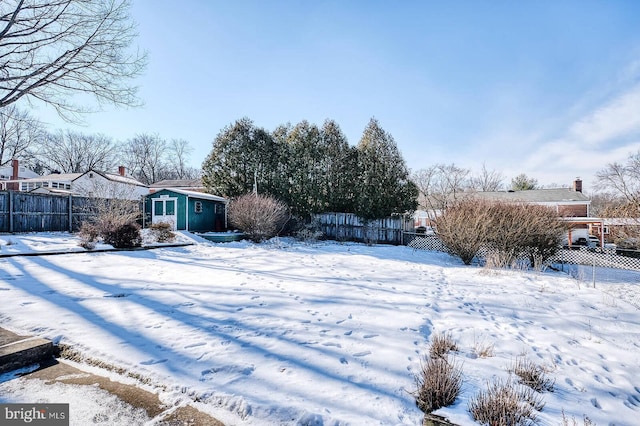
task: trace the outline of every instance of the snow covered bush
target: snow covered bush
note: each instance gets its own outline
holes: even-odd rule
[[[495,379],[488,384],[486,390],[481,391],[469,401],[468,409],[474,419],[481,424],[496,426],[526,426],[537,424],[538,419],[536,411],[541,411],[545,404],[542,399],[533,389],[513,383],[511,379],[505,380]]]
[[[415,377],[417,389],[414,393],[417,405],[424,413],[430,413],[440,408],[451,405],[454,403],[461,390],[462,382],[462,369],[458,364],[451,362],[447,359],[442,357],[431,358],[427,357],[422,364],[420,373]]]
[[[255,242],[261,242],[279,234],[289,217],[289,210],[286,204],[270,196],[251,193],[239,197],[231,201],[228,212],[228,217],[230,224],[245,233],[248,238]]]

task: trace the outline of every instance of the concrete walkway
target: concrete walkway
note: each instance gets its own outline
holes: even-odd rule
[[[21,336],[0,327],[0,375],[9,372],[32,365],[38,364],[39,368],[33,372],[18,376],[11,380],[39,380],[48,385],[89,386],[93,387],[97,386],[130,406],[143,409],[148,415],[150,424],[161,426],[224,426],[220,421],[190,406],[174,407],[168,407],[161,402],[157,395],[133,385],[129,385],[113,381],[107,377],[83,371],[61,360],[57,360],[53,356],[56,350],[52,342],[45,339]],[[29,403],[34,401],[12,401],[17,402]],[[87,424],[91,423],[91,419],[87,419]]]

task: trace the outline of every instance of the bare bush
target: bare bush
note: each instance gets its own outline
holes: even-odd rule
[[[542,392],[547,391],[552,392],[554,389],[555,380],[547,376],[547,371],[541,366],[531,361],[525,357],[517,357],[513,365],[509,368],[509,372],[514,373],[519,379],[519,383],[524,385],[538,392]]]
[[[488,250],[493,253],[503,264],[499,266],[510,266],[516,264],[519,259],[528,259],[533,267],[539,267],[559,251],[566,226],[558,217],[556,212],[548,207],[538,205],[497,202],[492,204],[489,214],[491,226],[489,226],[486,243]]]
[[[478,253],[485,241],[486,237],[488,220],[487,213],[490,203],[485,201],[478,200],[470,198],[466,198],[449,207],[442,216],[437,219],[436,234],[451,254],[458,256],[465,264],[469,265]]]
[[[480,392],[470,400],[468,409],[474,419],[479,423],[494,426],[527,426],[537,424],[537,415],[536,410],[541,410],[544,406],[542,399],[532,389],[515,384],[511,380],[503,381],[497,379],[487,385],[487,389]]]
[[[172,229],[172,224],[164,222],[150,224],[149,229],[155,241],[160,242],[170,242],[174,240],[176,236]]]
[[[80,240],[79,245],[84,248],[88,250],[93,250],[96,246],[96,242],[100,234],[97,227],[88,222],[84,222],[81,227],[79,232]]]
[[[448,406],[453,404],[460,392],[462,384],[462,370],[459,365],[451,362],[444,358],[426,358],[422,364],[420,373],[416,378],[416,385],[417,389],[414,394],[417,406],[425,413],[429,413],[442,407]]]
[[[91,203],[84,207],[85,211],[78,211],[88,217],[81,225],[80,234],[81,240],[94,243],[101,238],[105,243],[110,244],[114,241],[124,244],[120,247],[131,247],[139,245],[139,238],[139,226],[136,231],[132,231],[137,225],[137,220],[141,215],[138,202],[134,200],[131,190],[112,185],[95,185],[91,188],[95,191],[96,196],[91,199]],[[122,235],[128,233],[131,237],[129,242],[123,242]]]
[[[260,242],[276,236],[283,227],[289,217],[289,209],[285,204],[270,196],[262,195],[251,193],[239,197],[233,200],[229,205],[228,218],[231,224],[246,234],[249,239],[256,242]]]
[[[562,412],[562,426],[579,426],[577,421],[576,421],[575,417],[572,417],[571,420],[567,417],[563,409]],[[586,426],[596,426],[596,423],[591,420],[587,415],[583,416],[583,425]]]
[[[105,243],[111,245],[116,248],[131,248],[140,246],[142,239],[140,232],[140,226],[134,222],[128,222],[110,229],[103,233],[102,237]]]
[[[457,344],[450,333],[443,333],[434,335],[430,346],[429,353],[432,358],[444,358],[451,351],[458,351],[458,347]]]
[[[523,261],[529,262],[532,267],[541,268],[560,248],[566,226],[558,217],[555,211],[544,206],[488,201],[469,197],[457,203],[446,211],[444,215],[437,220],[437,232],[439,237],[452,254],[459,256],[468,265],[483,247],[490,267],[511,267]]]
[[[495,356],[495,347],[494,343],[488,343],[483,339],[477,341],[474,336],[474,340],[473,351],[477,357],[482,358],[487,358]]]

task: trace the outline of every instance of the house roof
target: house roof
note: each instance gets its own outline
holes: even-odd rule
[[[116,174],[102,172],[95,170],[89,170],[83,173],[57,173],[24,180],[26,182],[42,182],[46,181],[67,182],[72,182],[84,175],[91,172],[96,173],[108,180],[136,186],[146,187],[146,185],[131,177],[123,176]]]
[[[517,202],[540,203],[577,203],[575,202],[590,204],[590,199],[584,193],[568,188],[557,188],[553,189],[543,189],[533,190],[511,191],[477,192],[473,195],[486,199],[501,201]]]
[[[188,196],[192,198],[196,198],[224,202],[228,201],[225,198],[211,194],[204,193],[200,192],[181,189],[173,188],[164,188],[152,193],[147,196],[151,196],[159,193],[162,191],[169,191]]]
[[[177,179],[173,180],[164,180],[156,182],[150,185],[151,188],[203,188],[203,184],[201,179]]]
[[[19,166],[18,171],[18,178],[21,179],[34,178],[39,176],[38,174],[27,168],[23,166]],[[0,167],[0,180],[10,180],[13,175],[13,167]]]

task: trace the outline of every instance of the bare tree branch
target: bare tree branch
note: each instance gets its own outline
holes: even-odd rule
[[[30,115],[27,111],[19,109],[14,104],[4,108],[0,108],[0,166],[7,164],[12,158],[29,161],[34,157],[30,149],[41,141],[44,135],[44,128],[41,122]]]
[[[127,106],[136,106],[140,104],[137,98],[137,87],[131,85],[130,81],[139,75],[146,65],[146,53],[130,50],[136,35],[135,26],[129,16],[130,0],[3,0],[0,4],[0,109],[23,98],[39,100],[53,106],[63,118],[72,120],[86,110],[70,101],[71,95],[83,93],[93,95],[99,102]]]

